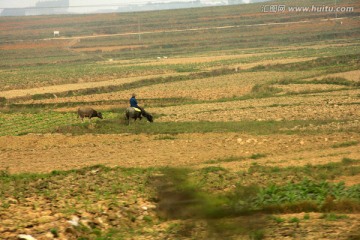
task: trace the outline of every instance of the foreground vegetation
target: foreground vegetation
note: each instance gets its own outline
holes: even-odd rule
[[[260,167],[256,164],[247,171],[241,172],[229,172],[225,168],[212,166],[196,170],[189,169],[155,168],[142,169],[110,168],[99,165],[72,171],[54,171],[48,174],[25,174],[13,175],[1,170],[0,181],[0,191],[1,195],[0,213],[6,217],[13,209],[28,207],[44,214],[41,219],[29,219],[30,215],[25,214],[19,219],[16,214],[11,222],[3,222],[2,235],[10,237],[12,232],[29,224],[34,226],[46,223],[48,227],[43,229],[44,233],[38,233],[38,237],[49,232],[55,237],[65,237],[71,239],[122,239],[139,236],[151,236],[157,238],[176,238],[196,235],[205,237],[224,236],[232,237],[241,235],[259,239],[264,235],[266,226],[274,221],[280,222],[284,221],[272,214],[286,213],[321,212],[324,218],[336,221],[347,217],[346,213],[360,213],[360,185],[347,187],[342,183],[329,183],[334,177],[360,174],[359,160],[351,159],[343,159],[341,163],[322,165],[310,165],[296,169]],[[294,172],[299,173],[293,180],[284,185],[282,180]],[[306,219],[306,214],[303,219],[292,219],[288,221],[300,224]],[[72,225],[65,222],[70,220],[79,222]],[[268,179],[272,182],[266,184],[262,179]],[[258,217],[265,214],[272,217],[268,218]],[[240,219],[254,219],[246,223]],[[355,233],[348,233],[353,237],[360,237]],[[165,224],[162,228],[158,227]]]

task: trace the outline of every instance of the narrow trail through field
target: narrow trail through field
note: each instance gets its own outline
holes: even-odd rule
[[[74,39],[82,39],[97,38],[113,36],[122,36],[137,35],[141,35],[159,33],[165,33],[186,32],[201,31],[208,30],[229,29],[233,28],[250,27],[258,27],[278,25],[306,24],[314,22],[335,21],[340,21],[345,19],[348,17],[343,17],[345,18],[336,18],[309,20],[300,21],[280,22],[262,23],[254,24],[236,25],[232,25],[212,27],[204,27],[194,28],[180,29],[164,30],[146,31],[142,31],[126,33],[110,34],[89,35],[85,36],[69,37],[58,37],[55,39],[61,39],[65,40]]]

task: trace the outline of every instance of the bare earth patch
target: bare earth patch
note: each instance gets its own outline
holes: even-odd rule
[[[230,121],[253,120],[261,121],[264,120],[294,120],[298,119],[305,120],[311,120],[339,119],[356,120],[360,119],[359,100],[356,96],[360,91],[359,90],[353,91],[345,91],[346,92],[353,95],[345,95],[334,92],[330,98],[329,93],[316,94],[307,96],[294,96],[290,97],[286,96],[273,98],[253,99],[239,101],[221,102],[198,104],[192,107],[186,106],[174,106],[158,108],[149,108],[149,112],[155,112],[163,115],[156,121]]]
[[[65,170],[76,169],[99,164],[103,164],[107,166],[141,167],[164,166],[202,166],[206,161],[231,157],[247,157],[256,153],[266,154],[265,158],[255,160],[260,164],[284,167],[288,166],[305,165],[309,163],[322,164],[339,161],[344,157],[355,158],[360,157],[360,151],[355,145],[344,148],[332,148],[335,143],[350,141],[360,141],[359,135],[352,133],[341,133],[326,135],[307,136],[289,135],[254,136],[244,134],[228,133],[209,133],[205,134],[176,134],[175,139],[157,140],[157,136],[119,134],[121,135],[88,135],[76,136],[57,134],[31,134],[24,136],[6,136],[0,137],[0,170],[8,169],[11,173],[32,172],[50,172],[54,170]],[[234,170],[247,169],[254,160],[248,159],[237,162],[223,163],[226,167]],[[137,158],[128,158],[134,151],[134,142],[143,149],[137,153]]]

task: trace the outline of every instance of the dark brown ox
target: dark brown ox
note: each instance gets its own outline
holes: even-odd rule
[[[86,107],[80,107],[78,110],[78,117],[81,118],[81,119],[83,122],[85,117],[89,118],[89,120],[94,117],[99,117],[97,118],[103,119],[102,113],[100,112],[98,112],[92,108]]]

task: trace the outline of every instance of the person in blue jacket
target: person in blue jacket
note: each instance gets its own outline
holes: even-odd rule
[[[136,95],[137,94],[133,93],[131,98],[130,99],[130,107],[132,107],[140,109],[140,111],[144,111],[143,110],[139,105],[138,107],[138,103],[136,99]]]

